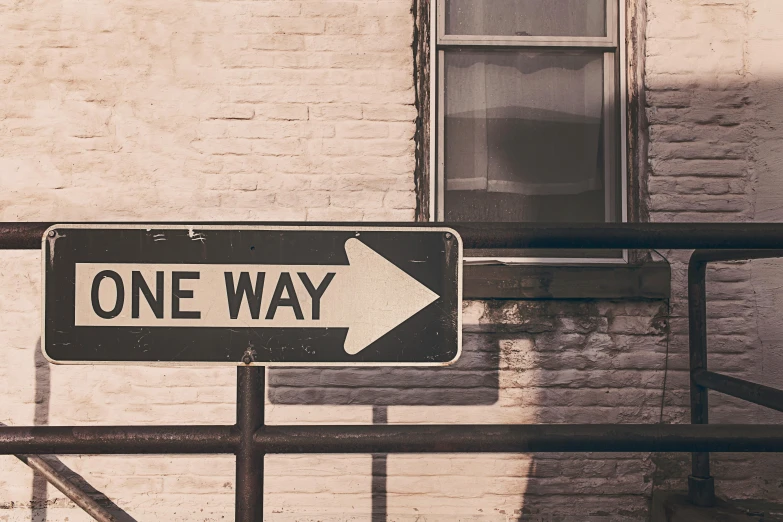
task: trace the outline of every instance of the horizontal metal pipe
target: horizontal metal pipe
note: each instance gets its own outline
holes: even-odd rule
[[[255,433],[254,441],[260,451],[267,453],[427,453],[460,452],[684,452],[703,451],[726,452],[783,452],[783,425],[650,425],[552,424],[546,425],[426,425],[266,426]],[[42,427],[0,427],[0,454],[24,453],[33,454],[122,454],[235,453],[238,442],[236,431],[230,426]]]
[[[40,249],[43,234],[50,224],[49,223],[29,222],[2,222],[0,225],[0,249],[16,249],[21,250]]]
[[[645,249],[783,249],[783,236],[779,236],[783,229],[780,224],[766,223],[725,223],[721,224],[695,223],[548,224],[461,223],[460,223],[454,223],[453,227],[462,235],[465,248],[540,248]]]
[[[763,249],[759,250],[755,249],[734,249],[730,250],[722,249],[716,250],[711,249],[707,250],[700,250],[694,251],[690,259],[689,266],[693,268],[700,264],[705,264],[711,262],[758,259],[783,257],[783,249]]]
[[[741,379],[709,371],[703,370],[693,373],[693,378],[696,383],[703,387],[728,395],[735,397],[772,409],[779,411],[783,411],[783,390],[773,388]]]
[[[583,425],[412,425],[338,426],[266,426],[255,433],[254,439],[260,450],[266,453],[396,453],[517,452],[690,452],[699,451],[722,452],[783,452],[783,425]]]
[[[109,427],[97,426],[73,427],[47,426],[23,427],[0,427],[0,454],[146,454],[207,453],[234,453],[239,438],[232,426],[205,425],[193,426],[113,426]]]
[[[463,223],[446,223],[437,225],[455,228],[462,236],[465,248],[560,248],[621,249],[626,248],[695,249],[783,249],[783,223],[661,223],[575,224]],[[40,249],[42,233],[54,223],[49,222],[5,223],[0,222],[0,249]],[[390,226],[409,227],[432,226],[432,223],[370,223],[264,222],[144,222],[149,224],[226,225],[345,226]]]

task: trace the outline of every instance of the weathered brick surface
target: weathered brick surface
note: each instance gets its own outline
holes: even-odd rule
[[[354,219],[412,219],[415,202],[411,172],[415,112],[410,44],[413,25],[408,3],[396,1],[365,2],[299,1],[262,2],[218,1],[133,2],[122,0],[77,4],[37,0],[24,6],[2,6],[4,52],[0,62],[3,96],[0,141],[1,216],[3,220],[100,219]],[[344,178],[336,187],[333,176]]]
[[[780,176],[779,171],[781,117],[779,61],[772,59],[783,40],[783,32],[773,20],[780,19],[780,2],[760,0],[684,1],[648,0],[647,115],[650,123],[649,178],[651,220],[661,221],[779,221]],[[708,272],[709,365],[711,369],[782,388],[780,359],[783,348],[779,327],[779,261],[715,264]],[[674,265],[669,367],[664,418],[668,422],[688,422],[687,295],[686,284],[687,252],[665,252]],[[713,467],[718,493],[736,498],[782,499],[783,491],[775,477],[783,461],[776,455],[714,455]],[[710,399],[710,422],[770,423],[783,421],[781,414],[712,393]],[[665,487],[683,487],[689,466],[683,457],[656,456],[656,482]]]
[[[281,422],[293,403],[328,404],[327,408],[385,406],[389,423],[551,423],[574,422],[656,422],[660,416],[662,370],[666,347],[665,304],[658,302],[471,302],[464,304],[464,355],[454,367],[444,369],[322,370],[296,369],[274,370],[269,373],[269,395],[274,422]],[[551,455],[442,455],[390,456],[387,463],[388,520],[549,520],[553,513],[565,520],[644,520],[653,467],[649,459],[629,454]]]
[[[9,3],[0,6],[2,52],[0,56],[0,220],[358,220],[412,220],[415,203],[413,172],[414,101],[411,44],[413,23],[408,1],[149,1],[67,2],[36,0],[25,5]],[[0,258],[0,394],[0,421],[11,424],[233,423],[234,414],[234,370],[50,367],[36,356],[40,327],[40,257],[35,253],[1,253]],[[139,520],[229,520],[233,518],[233,468],[228,457],[69,457],[61,459]],[[268,519],[326,514],[347,521],[353,511],[366,518],[370,500],[369,457],[317,457],[300,466],[269,463],[270,485]],[[32,474],[11,456],[0,458],[0,520],[30,520]],[[290,406],[286,412],[271,406],[270,417],[303,422],[370,422],[370,408]],[[88,519],[49,487],[48,508],[35,510],[35,517],[68,521]],[[329,478],[340,469],[346,486]]]
[[[414,213],[415,119],[410,2],[406,0],[150,1],[62,2],[37,0],[0,6],[0,94],[0,220],[412,220]],[[382,411],[390,423],[681,422],[687,420],[687,312],[684,300],[686,254],[664,251],[673,264],[673,302],[467,302],[464,309],[465,353],[459,364],[445,370],[277,370],[269,374],[268,423],[369,423]],[[779,219],[783,184],[776,171],[783,158],[780,145],[780,2],[776,0],[647,0],[646,81],[649,126],[648,207],[654,221],[723,221]],[[398,521],[643,521],[652,487],[680,486],[689,469],[678,456],[629,454],[549,455],[397,455],[387,458],[387,519]],[[1,252],[0,263],[0,421],[10,424],[107,424],[230,423],[234,420],[234,370],[220,369],[49,366],[37,354],[40,326],[40,258],[35,252]],[[233,516],[233,459],[228,456],[71,456],[60,459],[138,520],[230,520]],[[781,387],[783,331],[774,326],[779,302],[775,262],[718,264],[709,274],[710,367]],[[373,506],[372,456],[267,456],[266,520],[367,521]],[[54,490],[34,490],[30,469],[10,456],[0,458],[0,521],[89,519]],[[726,455],[713,459],[721,494],[779,498],[779,458]],[[711,402],[714,421],[772,422],[781,419],[777,414],[718,397]]]

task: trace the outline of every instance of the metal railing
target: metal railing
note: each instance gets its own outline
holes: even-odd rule
[[[695,425],[700,424],[708,424],[708,391],[712,390],[779,411],[783,411],[783,391],[740,379],[709,371],[707,367],[708,353],[707,346],[706,273],[707,265],[711,262],[783,257],[783,250],[697,250],[692,253],[688,267],[688,297],[691,423]],[[710,458],[708,452],[694,452],[692,456],[692,474],[688,479],[688,490],[690,499],[695,505],[707,507],[715,505],[714,479],[710,474]]]
[[[268,426],[264,425],[264,367],[238,367],[237,372],[237,420],[235,425],[72,427],[48,426],[22,427],[0,427],[0,454],[148,454],[219,453],[236,455],[236,521],[262,521],[264,455],[270,453],[404,453],[505,452],[692,452],[693,471],[688,483],[692,501],[700,506],[714,503],[714,484],[709,472],[709,452],[783,452],[783,425],[708,425],[707,394],[710,389],[783,411],[783,392],[707,370],[705,272],[709,261],[783,256],[783,224],[632,224],[530,225],[475,223],[471,224],[448,224],[462,234],[464,248],[714,249],[694,252],[689,269],[689,299],[692,425],[633,424],[475,425]],[[4,223],[0,225],[0,249],[39,249],[42,233],[53,223]],[[312,225],[316,223],[285,223],[291,225]],[[408,222],[394,226],[418,226]]]

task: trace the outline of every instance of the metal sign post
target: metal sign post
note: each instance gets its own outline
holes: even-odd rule
[[[254,366],[237,367],[237,428],[239,439],[236,454],[236,482],[235,521],[240,522],[259,522],[263,520],[263,497],[264,453],[253,441],[254,434],[264,426],[265,388],[265,368]]]
[[[263,519],[264,450],[253,438],[264,427],[265,365],[446,365],[458,359],[461,347],[461,243],[458,233],[446,228],[213,226],[157,225],[58,225],[48,228],[43,239],[44,281],[44,314],[43,353],[51,362],[76,364],[121,363],[171,364],[192,363],[237,365],[237,423],[232,429],[236,459],[236,521],[255,522]]]

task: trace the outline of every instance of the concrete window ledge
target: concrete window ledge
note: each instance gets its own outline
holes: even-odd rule
[[[671,283],[670,268],[666,262],[654,261],[640,264],[621,265],[585,266],[498,265],[464,265],[463,298],[468,299],[669,299]]]

